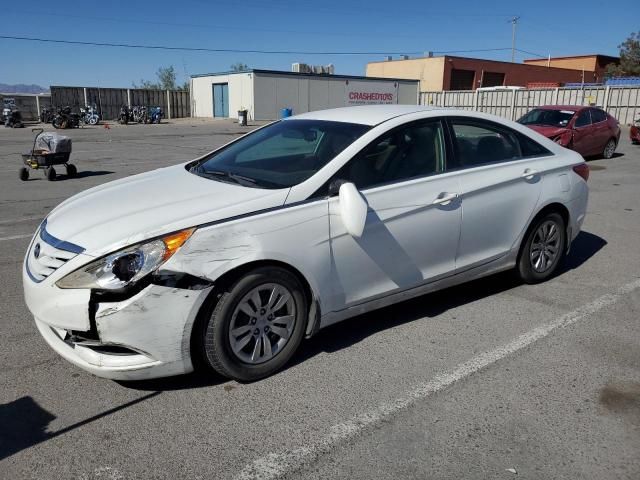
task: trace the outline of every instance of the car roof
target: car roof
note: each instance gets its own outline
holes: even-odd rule
[[[394,105],[373,105],[344,107],[310,112],[301,114],[286,118],[285,120],[319,120],[343,122],[353,123],[374,126],[393,118],[418,112],[440,110],[446,109],[431,106],[409,105]]]
[[[555,110],[565,110],[577,112],[589,108],[594,108],[589,106],[571,105],[545,105],[543,106],[535,107],[536,109]]]

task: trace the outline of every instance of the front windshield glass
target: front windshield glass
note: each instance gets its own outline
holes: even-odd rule
[[[227,147],[192,165],[190,170],[194,173],[211,179],[261,188],[284,188],[294,186],[309,178],[362,135],[371,128],[367,125],[315,120],[283,120],[248,135]]]
[[[534,109],[526,114],[517,121],[524,125],[537,125],[559,127],[566,127],[571,119],[575,115],[575,111],[565,110]]]

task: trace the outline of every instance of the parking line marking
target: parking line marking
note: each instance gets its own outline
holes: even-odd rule
[[[35,234],[31,233],[29,234],[17,235],[5,237],[0,237],[0,241],[6,241],[18,239],[29,238],[33,236]]]
[[[299,469],[305,464],[317,460],[320,456],[329,452],[337,445],[358,435],[365,429],[374,425],[424,399],[484,369],[548,336],[556,330],[567,327],[607,307],[616,303],[626,295],[640,288],[640,278],[622,286],[614,293],[604,295],[585,305],[563,315],[551,322],[530,330],[508,343],[481,354],[457,366],[454,370],[438,375],[430,381],[419,385],[404,395],[390,402],[382,404],[354,417],[350,420],[332,426],[327,433],[305,445],[290,450],[268,453],[245,466],[235,478],[239,480],[250,480],[257,479],[266,480],[275,479]]]

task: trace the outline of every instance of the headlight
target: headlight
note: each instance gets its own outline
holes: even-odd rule
[[[60,288],[72,289],[85,288],[109,290],[118,290],[136,282],[155,270],[170,258],[186,241],[192,234],[195,229],[187,229],[164,237],[129,247],[108,255],[86,265],[60,279],[56,284]]]

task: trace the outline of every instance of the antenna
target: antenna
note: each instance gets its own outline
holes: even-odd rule
[[[516,28],[518,20],[522,17],[518,16],[514,16],[508,21],[513,24],[512,25],[512,53],[511,62],[515,64],[515,53],[516,47],[515,49],[516,41]]]

